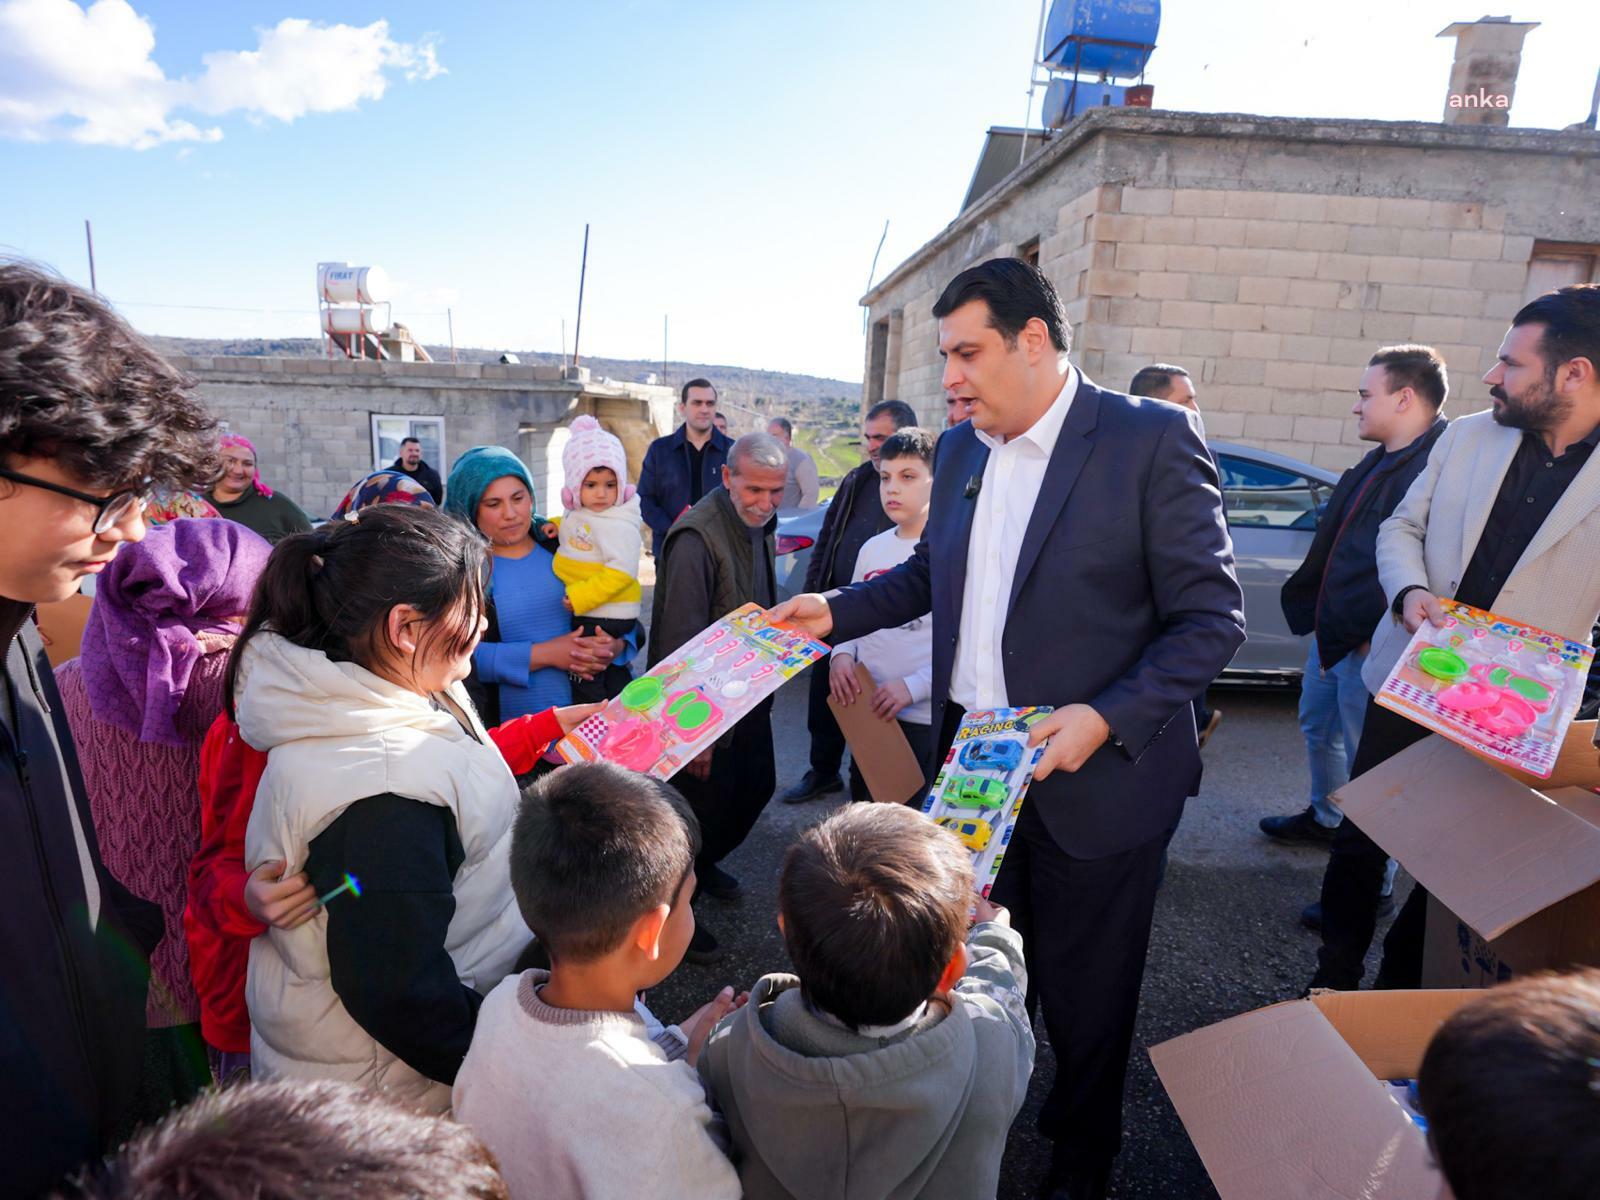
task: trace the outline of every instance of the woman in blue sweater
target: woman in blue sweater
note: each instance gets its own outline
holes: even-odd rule
[[[446,485],[446,510],[475,525],[490,542],[494,565],[490,588],[497,628],[496,640],[480,642],[472,657],[477,680],[496,689],[500,721],[571,703],[570,675],[591,677],[612,663],[626,664],[637,650],[637,633],[626,639],[571,628],[571,617],[563,604],[565,587],[553,571],[553,553],[534,538],[534,492],[528,469],[511,451],[497,446],[472,447],[455,462]]]

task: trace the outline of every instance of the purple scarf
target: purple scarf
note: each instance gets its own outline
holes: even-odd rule
[[[195,666],[203,655],[198,633],[235,633],[272,548],[260,535],[230,520],[185,518],[150,528],[143,542],[123,545],[100,577],[81,647],[81,670],[93,718],[132,733],[142,741],[185,746],[175,722]]]

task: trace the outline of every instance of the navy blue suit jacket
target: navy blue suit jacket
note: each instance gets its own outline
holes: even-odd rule
[[[691,502],[692,470],[685,425],[680,424],[673,432],[652,441],[644,457],[636,489],[640,499],[643,519],[652,532],[652,550],[659,557],[669,529]],[[700,464],[702,497],[721,485],[721,470],[734,439],[714,427],[704,449]]]
[[[1049,463],[1021,547],[1001,643],[1008,700],[1015,706],[1090,703],[1109,724],[1113,735],[1076,773],[1057,772],[1032,786],[1028,799],[1060,847],[1074,857],[1095,858],[1122,852],[1163,834],[1175,824],[1200,765],[1191,702],[1215,679],[1244,640],[1244,618],[1216,470],[1195,415],[1177,406],[1100,389],[1082,376]],[[989,452],[967,422],[945,433],[939,443],[929,524],[913,556],[889,574],[841,590],[831,601],[836,642],[899,625],[931,611],[933,622],[933,729],[941,729],[954,664],[975,499],[967,494],[969,481],[983,473]]]

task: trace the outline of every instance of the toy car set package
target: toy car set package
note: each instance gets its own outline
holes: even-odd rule
[[[976,889],[986,898],[996,879],[1034,770],[1043,753],[1043,746],[1028,747],[1028,735],[1033,724],[1053,710],[1047,706],[968,711],[957,730],[950,750],[922,806],[923,813],[958,836],[971,849]]]
[[[1586,677],[1595,653],[1591,646],[1452,600],[1440,600],[1447,618],[1442,629],[1424,620],[1376,697],[1378,703],[1480,754],[1545,780],[1550,777],[1567,731],[1582,701]]]
[[[795,626],[768,622],[760,605],[748,604],[733,611],[639,677],[558,743],[555,752],[568,763],[603,759],[665,781],[733,727],[745,715],[806,666],[827,654],[829,648]]]

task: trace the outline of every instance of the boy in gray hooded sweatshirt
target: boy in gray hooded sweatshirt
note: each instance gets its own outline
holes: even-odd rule
[[[965,1200],[994,1195],[1008,1128],[1024,1101],[1036,1047],[1024,1003],[1026,980],[1021,940],[1004,910],[979,899],[978,923],[966,932],[973,882],[968,853],[953,835],[902,805],[850,805],[804,835],[786,856],[780,881],[779,920],[790,958],[800,973],[765,975],[753,989],[748,1005],[721,1022],[702,1053],[698,1069],[728,1119],[746,1200]]]

